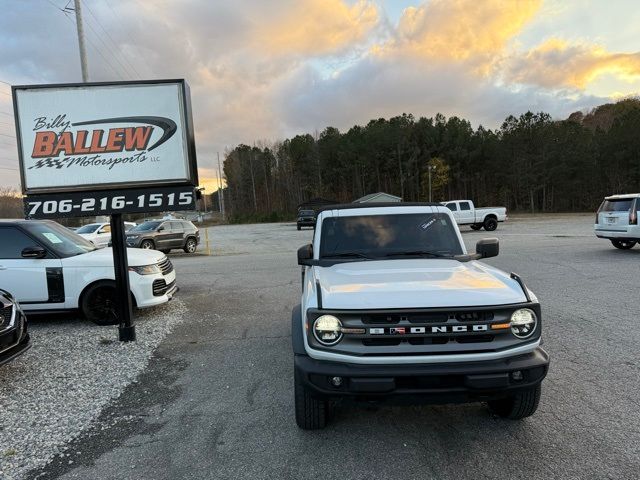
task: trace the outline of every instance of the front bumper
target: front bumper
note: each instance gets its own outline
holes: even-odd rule
[[[178,290],[175,269],[166,275],[159,274],[145,275],[140,275],[134,272],[130,272],[130,288],[136,300],[136,306],[139,308],[147,308],[157,306],[166,303],[172,299],[172,298]],[[154,295],[154,282],[161,281],[168,287],[161,295]]]
[[[548,373],[549,355],[539,346],[533,352],[499,360],[483,362],[397,365],[370,365],[339,363],[317,360],[305,355],[295,355],[294,365],[299,377],[315,397],[322,398],[350,397],[355,399],[380,400],[396,397],[403,397],[427,403],[441,403],[483,401],[504,397],[515,391],[532,387],[540,383]],[[332,377],[342,377],[342,384],[336,388],[331,382]],[[518,370],[522,375],[522,380],[514,380],[513,375]]]
[[[15,327],[1,333],[0,336],[0,365],[7,363],[23,353],[31,347],[31,341],[27,329],[27,321],[25,316],[20,311],[16,320]]]

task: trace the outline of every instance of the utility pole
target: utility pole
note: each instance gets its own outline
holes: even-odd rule
[[[83,83],[87,83],[89,79],[88,74],[88,70],[86,52],[83,23],[82,19],[81,8],[81,0],[74,0],[74,6],[76,19],[78,40],[79,44],[79,49],[81,65]]]
[[[218,165],[218,169],[219,177],[218,176],[219,183],[218,198],[219,196],[220,211],[224,220],[225,216],[224,193],[224,188],[221,170],[219,152],[217,154]]]

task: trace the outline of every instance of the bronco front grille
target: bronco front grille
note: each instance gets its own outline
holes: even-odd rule
[[[541,326],[540,305],[531,303],[518,304],[481,307],[433,308],[398,310],[320,310],[312,309],[308,311],[307,339],[311,348],[349,355],[366,356],[453,354],[496,351],[506,349],[520,345],[524,342],[513,335],[509,326],[512,313],[519,308],[530,308],[536,311],[538,318],[537,332],[525,341],[532,342],[538,338]],[[324,346],[317,341],[312,333],[314,320],[324,314],[333,315],[340,319],[343,328],[347,329],[338,343],[332,346]]]
[[[167,274],[171,273],[174,269],[174,268],[170,260],[166,257],[158,264],[158,266],[161,270],[162,274],[166,276]]]

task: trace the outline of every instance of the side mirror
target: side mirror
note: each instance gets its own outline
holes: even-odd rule
[[[157,231],[160,232],[164,231],[167,229],[163,226],[160,226]]]
[[[482,258],[488,258],[498,256],[499,252],[499,240],[496,238],[488,238],[479,240],[476,245],[476,253]]]
[[[22,250],[21,255],[24,258],[29,258],[40,259],[46,256],[47,252],[44,248],[37,246],[27,247]]]
[[[297,253],[298,259],[298,265],[310,265],[313,258],[313,249],[312,244],[308,244],[299,248]]]

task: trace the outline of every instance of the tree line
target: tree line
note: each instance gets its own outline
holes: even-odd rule
[[[549,114],[527,112],[517,117],[509,116],[496,131],[480,126],[474,130],[469,121],[455,116],[447,118],[441,114],[428,118],[404,114],[388,119],[381,118],[369,121],[365,126],[354,126],[344,133],[331,126],[318,133],[297,135],[289,139],[259,146],[239,145],[226,153],[224,162],[226,210],[232,221],[291,218],[300,203],[317,196],[346,203],[370,193],[382,191],[402,197],[406,201],[428,201],[428,166],[436,167],[432,170],[432,201],[462,198],[472,199],[479,205],[502,205],[513,211],[544,212],[567,211],[593,211],[605,195],[636,191],[640,182],[640,99],[626,99],[616,103],[603,105],[585,114],[577,112],[562,121],[553,120]]]

